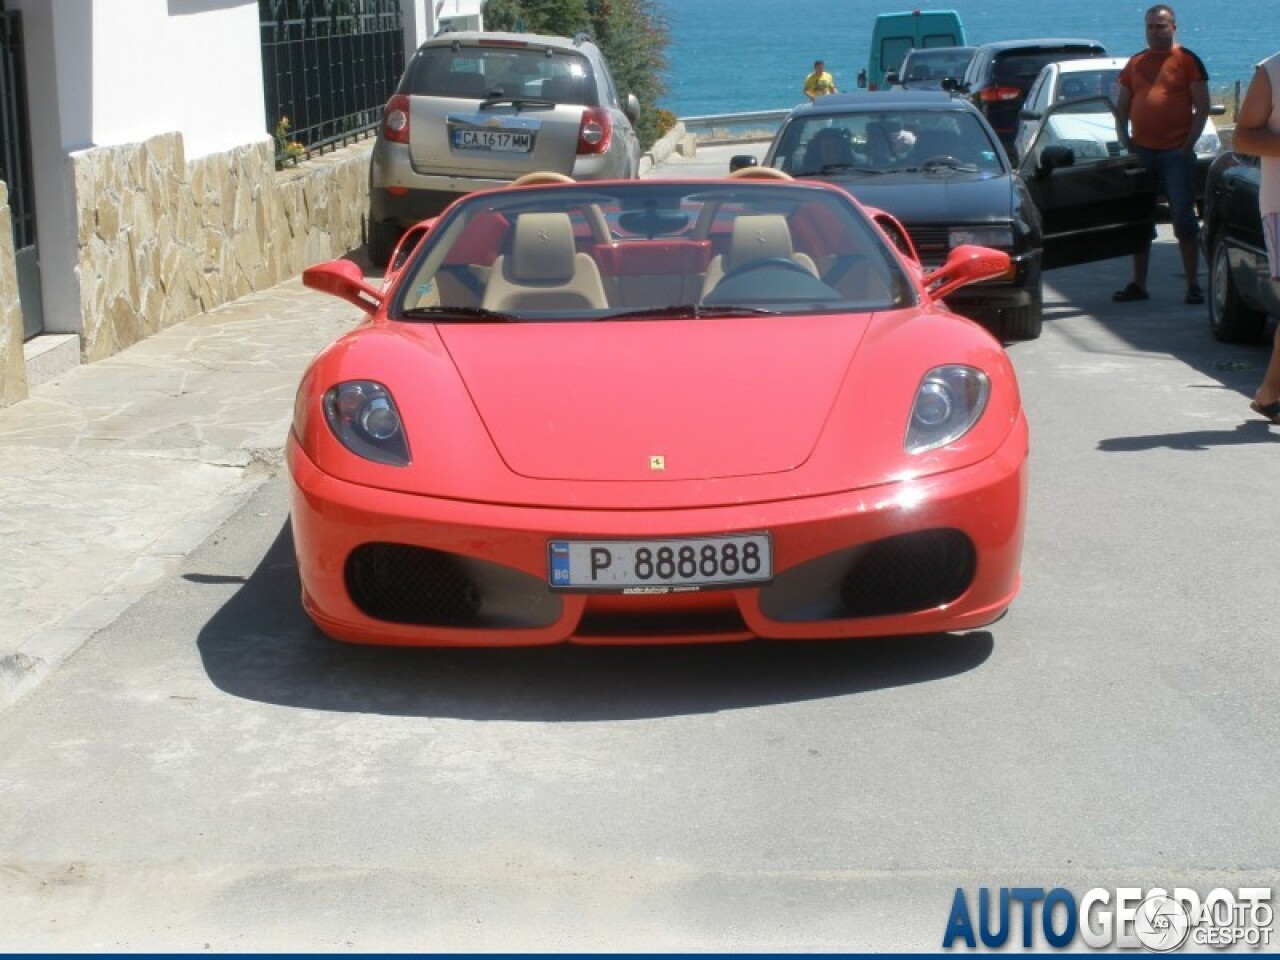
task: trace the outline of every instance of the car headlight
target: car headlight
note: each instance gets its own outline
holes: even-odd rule
[[[343,382],[329,389],[324,395],[323,406],[327,423],[339,441],[349,450],[362,458],[393,466],[409,465],[410,459],[408,445],[400,415],[388,390],[378,382],[358,380]]]
[[[1013,246],[1013,227],[1007,226],[973,227],[957,227],[949,230],[949,247],[953,249],[960,245],[969,244],[1010,250]]]
[[[929,370],[917,390],[906,435],[905,448],[911,454],[921,453],[954,442],[970,430],[984,412],[990,392],[989,378],[979,369],[962,365],[946,365]]]

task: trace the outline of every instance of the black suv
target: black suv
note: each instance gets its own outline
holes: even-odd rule
[[[1209,266],[1209,317],[1213,334],[1219,341],[1255,343],[1265,339],[1269,313],[1280,316],[1280,286],[1271,281],[1258,200],[1261,176],[1258,157],[1227,151],[1220,155],[1209,168],[1204,195],[1204,226]]]
[[[1098,41],[1084,38],[1037,38],[991,42],[979,46],[970,61],[962,81],[961,90],[988,120],[1005,148],[1011,155],[1019,126],[1019,114],[1030,87],[1046,64],[1056,61],[1108,56],[1104,45]]]

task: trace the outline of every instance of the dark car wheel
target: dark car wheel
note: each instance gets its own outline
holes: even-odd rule
[[[1037,292],[1031,304],[1002,311],[1000,330],[1000,338],[1005,342],[1032,340],[1041,336],[1043,319],[1043,304],[1042,293]]]
[[[386,224],[370,219],[367,225],[367,253],[370,260],[377,267],[384,268],[388,265],[403,231],[394,224]]]
[[[1256,310],[1246,304],[1241,297],[1231,272],[1227,245],[1222,234],[1217,232],[1210,242],[1208,282],[1209,286],[1208,307],[1212,333],[1217,340],[1230,343],[1258,343],[1263,339],[1267,321],[1266,312]]]

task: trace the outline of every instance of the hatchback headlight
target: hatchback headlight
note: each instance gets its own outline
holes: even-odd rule
[[[1007,226],[960,227],[949,229],[949,247],[953,249],[959,245],[969,244],[1008,250],[1013,247],[1013,227]]]
[[[911,413],[905,444],[906,451],[912,454],[921,453],[953,442],[968,432],[980,418],[986,407],[990,390],[989,378],[979,369],[962,365],[947,365],[932,369],[923,379],[918,389]]]
[[[346,448],[360,457],[387,465],[404,466],[411,461],[401,417],[389,392],[383,385],[373,381],[347,381],[330,388],[325,394],[323,404],[326,420],[333,433]]]

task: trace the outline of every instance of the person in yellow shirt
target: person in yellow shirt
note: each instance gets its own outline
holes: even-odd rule
[[[817,60],[814,64],[813,72],[806,76],[804,83],[804,94],[811,103],[819,96],[838,93],[832,74],[825,70],[824,60]]]

